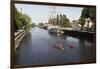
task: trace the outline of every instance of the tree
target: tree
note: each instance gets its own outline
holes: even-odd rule
[[[87,22],[88,22],[88,25],[87,26],[88,26],[87,30],[89,30],[89,22],[90,22],[90,20],[91,20],[92,22],[95,23],[95,20],[97,20],[95,19],[96,18],[96,8],[83,8],[82,12],[81,17],[83,17],[86,18],[88,20]],[[89,20],[89,19],[91,19]],[[94,25],[95,25],[95,24]]]
[[[63,27],[69,27],[70,26],[69,23],[69,19],[65,16],[67,15],[63,15]]]
[[[96,9],[94,8],[83,8],[82,12],[81,17],[90,18],[92,21],[92,19],[95,20],[96,14]]]
[[[85,17],[82,17],[78,20],[81,22],[79,22],[81,25],[81,30],[83,30],[83,27],[85,23]]]
[[[39,23],[39,27],[43,27],[44,24],[43,23]]]
[[[89,8],[89,16],[92,22],[95,23],[96,17],[96,8]]]
[[[61,13],[60,15],[60,25],[62,28],[63,21],[63,17]]]
[[[68,18],[67,18],[65,14],[64,15],[60,14],[61,15],[57,14],[56,18],[49,18],[48,24],[49,23],[55,25],[57,25],[63,27],[69,27],[70,26],[69,22],[70,22]]]
[[[83,8],[81,15],[81,17],[83,17],[88,18],[89,16],[89,9],[87,8]]]
[[[31,26],[34,27],[35,27],[35,23],[32,23]]]
[[[25,14],[24,13],[21,17],[22,24],[25,30],[29,28],[27,27],[30,27],[31,19],[28,15]]]
[[[57,23],[55,24],[59,25],[59,20],[60,22],[59,18],[59,14],[57,14],[57,22],[56,20]]]
[[[15,9],[15,14],[14,23],[14,27],[15,25],[14,30],[16,31],[22,27],[22,24],[20,20],[21,18],[21,13],[17,11],[16,7]]]
[[[31,21],[31,19],[27,14],[23,14],[20,12],[15,8],[15,12],[14,25],[14,30],[16,31],[20,29],[24,29],[22,28],[26,29],[24,30],[29,29]]]

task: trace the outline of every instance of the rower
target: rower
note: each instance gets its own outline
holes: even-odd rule
[[[62,50],[64,49],[62,45],[60,44],[56,44],[56,47]]]
[[[73,45],[73,41],[71,45],[68,46],[71,48],[75,48],[75,46]]]

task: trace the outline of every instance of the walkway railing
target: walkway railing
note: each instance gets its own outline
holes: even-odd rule
[[[17,48],[24,37],[26,33],[25,32],[24,30],[20,30],[19,32],[15,33],[15,40],[14,38],[15,44],[15,51],[16,49]]]

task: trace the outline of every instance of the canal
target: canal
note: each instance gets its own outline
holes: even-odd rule
[[[56,64],[71,63],[79,63],[90,62],[94,62],[95,60],[94,42],[86,38],[80,37],[71,36],[67,35],[63,35],[54,33],[48,33],[48,31],[47,30],[36,27],[37,28],[32,28],[29,33],[27,33],[20,45],[18,52],[18,54],[16,60],[16,65],[36,65],[51,64]],[[64,50],[62,50],[55,48],[55,44],[58,44],[56,43],[62,44],[60,45],[64,46]],[[74,48],[70,48],[69,45],[72,44],[73,44]]]

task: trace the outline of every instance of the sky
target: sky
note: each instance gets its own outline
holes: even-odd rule
[[[22,4],[15,4],[15,6],[19,12],[23,12],[21,13],[26,14],[31,18],[32,22],[33,23],[37,24],[42,23],[47,23],[50,16],[51,17],[53,16],[51,15],[61,14],[65,14],[70,21],[77,20],[80,18],[82,9],[84,8],[80,7],[69,7],[65,6],[67,7],[63,6],[65,7],[61,6],[55,6],[55,14],[51,12],[54,12],[54,6],[44,5],[36,5]],[[21,9],[22,7],[22,11]]]

